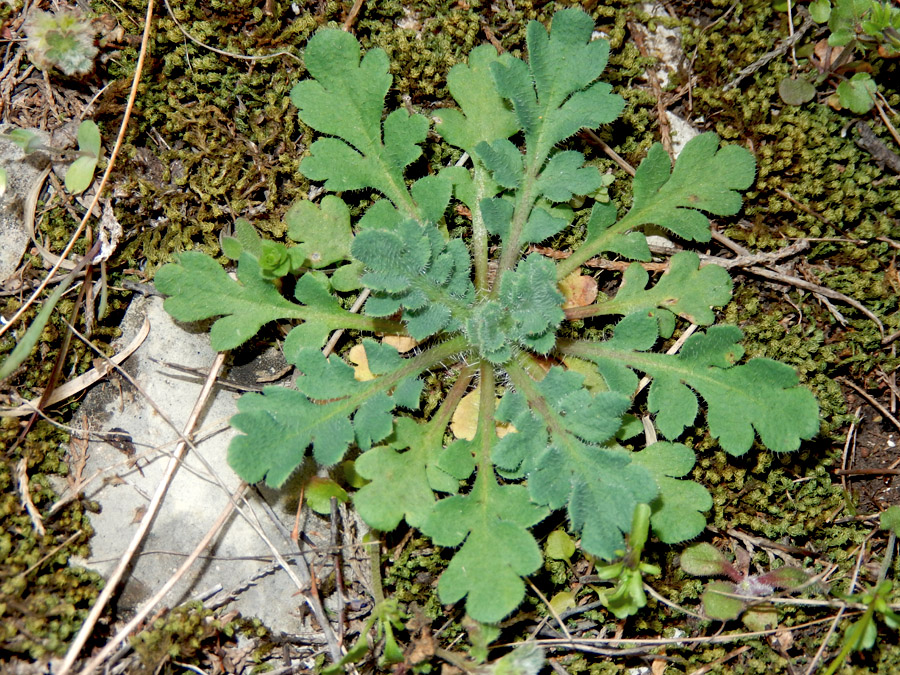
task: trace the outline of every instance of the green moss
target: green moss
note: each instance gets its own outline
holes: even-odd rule
[[[10,654],[34,659],[63,654],[88,613],[103,583],[98,575],[69,564],[73,555],[86,556],[92,531],[83,504],[73,501],[52,518],[44,517],[45,536],[38,536],[18,493],[17,467],[22,457],[27,457],[30,495],[35,507],[44,513],[58,498],[46,479],[46,473],[65,473],[64,451],[67,436],[54,427],[42,421],[36,423],[30,434],[11,456],[7,454],[0,458],[0,595],[0,661]],[[6,418],[0,422],[0,445],[11,449],[20,431],[17,421]]]
[[[220,618],[212,611],[204,608],[201,603],[188,603],[172,610],[154,621],[151,627],[130,638],[131,645],[140,658],[145,672],[152,673],[184,672],[182,666],[173,667],[172,661],[204,664],[208,665],[208,654],[217,652],[222,642],[234,638],[238,630],[250,628],[252,633],[258,633],[259,624],[243,625],[247,622],[235,619],[235,615]]]

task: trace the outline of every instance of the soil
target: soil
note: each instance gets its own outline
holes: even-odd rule
[[[879,609],[871,649],[841,655],[841,634],[866,607],[841,603],[900,573],[893,535],[879,527],[881,513],[900,502],[897,346],[900,329],[900,282],[894,260],[900,247],[900,178],[888,153],[900,154],[900,61],[870,52],[836,72],[825,72],[811,59],[829,31],[811,26],[794,48],[764,60],[804,19],[770,2],[659,2],[654,10],[630,0],[584,1],[613,52],[604,77],[627,102],[625,114],[598,137],[579,138],[599,166],[617,176],[609,194],[619,203],[631,200],[626,172],[599,148],[605,143],[633,167],[667,132],[665,110],[754,152],[759,172],[740,215],[713,222],[718,237],[697,252],[730,259],[738,248],[769,254],[795,242],[807,242],[802,254],[765,265],[767,277],[748,265],[732,270],[736,291],[720,319],[743,328],[748,356],[772,357],[793,366],[821,403],[822,431],[796,453],[780,455],[756,448],[740,458],[727,457],[700,428],[682,438],[699,454],[693,478],[707,487],[715,500],[703,538],[756,576],[785,564],[822,577],[774,606],[762,625],[738,619],[723,623],[703,618],[702,594],[709,580],[686,574],[677,563],[683,547],[649,541],[643,559],[661,570],[642,579],[653,591],[646,608],[619,620],[597,599],[612,587],[595,579],[597,561],[577,551],[568,559],[549,559],[532,580],[553,611],[535,594],[499,628],[475,625],[437,600],[436,584],[449,557],[412,529],[386,534],[380,556],[384,589],[401,660],[386,666],[384,632],[360,661],[359,671],[454,672],[503,657],[511,644],[542,637],[549,668],[561,673],[800,673],[824,671],[837,657],[836,673],[899,672],[900,652],[893,618]],[[231,233],[235,217],[248,217],[265,238],[285,239],[284,214],[294,201],[318,193],[297,171],[307,134],[286,96],[304,71],[298,54],[317,27],[346,25],[365,47],[386,50],[395,80],[387,104],[427,111],[452,104],[444,84],[448,70],[483,42],[521,55],[527,20],[549,21],[555,10],[572,3],[457,0],[350,2],[233,1],[158,5],[134,112],[106,192],[124,232],[106,267],[109,313],[86,318],[77,292],[60,301],[31,357],[0,386],[0,403],[11,408],[93,368],[96,355],[79,340],[66,341],[69,319],[108,355],[134,294],[152,292],[152,277],[176,252],[195,248],[221,259],[220,236]],[[79,395],[45,409],[46,419],[2,417],[0,471],[0,672],[56,672],[103,586],[101,578],[71,562],[89,557],[93,502],[84,496]],[[16,0],[0,5],[0,32],[7,41],[0,70],[0,122],[52,133],[83,117],[98,122],[108,159],[134,78],[146,1],[90,2],[99,53],[90,73],[70,76],[37,68],[24,43],[26,12],[51,5]],[[143,622],[119,653],[115,672],[309,672],[327,666],[324,631],[287,635],[223,607],[196,605],[163,609]],[[28,245],[14,274],[0,281],[0,314],[8,321],[49,269],[49,253],[60,254],[87,206],[66,196],[58,176],[50,175],[41,195],[36,219],[41,243]],[[368,563],[353,551],[313,588],[326,600],[340,587],[353,590],[338,634],[348,650],[372,617]],[[879,88],[878,106],[864,115],[837,108],[834,88],[854,71],[871,71]],[[284,336],[271,326],[232,356],[234,378],[255,387],[269,367],[254,360]],[[683,57],[666,65],[668,83],[653,83],[645,73],[660,55],[644,41],[659,26],[680,29]],[[105,609],[77,663],[84,664],[129,617],[115,602]],[[821,81],[812,101],[787,106],[777,93],[782,80],[796,74]],[[319,521],[322,528],[346,526],[347,545],[363,545],[363,533],[345,509]],[[32,307],[0,339],[0,359],[6,358],[38,311]],[[875,155],[860,144],[859,122],[868,125],[877,142]],[[541,525],[541,538],[567,525],[561,515]],[[435,163],[446,163],[449,151],[435,142],[427,150]],[[552,642],[565,637],[552,613],[562,614],[571,642]],[[249,60],[228,55],[270,55],[283,50],[293,55]],[[70,256],[77,261],[88,249],[82,237]],[[887,589],[883,599],[896,608],[900,592]],[[547,250],[566,251],[568,241],[550,241]],[[615,292],[615,285],[601,280],[601,292]]]

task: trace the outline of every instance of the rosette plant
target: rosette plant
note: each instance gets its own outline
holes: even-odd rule
[[[557,12],[549,31],[537,21],[527,25],[527,61],[480,46],[449,72],[448,87],[459,107],[435,112],[432,119],[402,108],[384,114],[385,99],[392,83],[386,53],[376,48],[363,54],[355,37],[340,30],[320,29],[304,51],[307,76],[290,93],[303,123],[318,133],[299,169],[328,193],[318,204],[302,199],[286,216],[291,246],[260,240],[245,221],[224,251],[238,262],[236,279],[205,253],[184,252],[155,278],[169,312],[184,322],[220,316],[210,330],[215,350],[236,348],[270,321],[294,322],[283,343],[284,356],[297,367],[296,388],[271,386],[241,398],[231,424],[241,432],[230,444],[228,463],[246,481],[281,487],[308,455],[325,468],[354,457],[357,473],[368,481],[352,498],[362,518],[376,530],[392,531],[404,520],[443,547],[456,548],[437,586],[442,603],[465,600],[468,614],[483,622],[497,622],[521,604],[524,581],[543,561],[531,527],[562,508],[584,551],[608,560],[623,549],[636,505],[650,505],[652,531],[662,542],[680,542],[701,532],[712,500],[705,488],[689,479],[695,452],[676,440],[696,423],[703,403],[709,434],[729,453],[740,456],[758,440],[773,451],[792,451],[818,431],[818,404],[790,367],[762,357],[743,361],[740,329],[714,325],[714,310],[730,301],[732,284],[727,271],[684,251],[669,258],[667,270],[653,282],[641,262],[651,258],[643,227],[652,225],[688,242],[710,240],[708,213],[728,217],[741,209],[741,194],[755,179],[751,153],[705,132],[687,144],[674,166],[660,144],[653,145],[634,176],[631,206],[621,215],[613,203],[595,203],[589,214],[577,215],[567,203],[601,189],[605,180],[577,148],[576,132],[610,123],[620,115],[625,103],[600,77],[607,63],[609,44],[592,36],[593,20],[581,10]],[[616,294],[573,308],[562,290],[589,259],[603,255],[631,259]],[[421,147],[432,124],[443,141],[465,153],[468,163],[428,172]],[[361,336],[366,377],[339,356],[321,351],[330,333],[340,328]],[[478,388],[476,428],[471,438],[449,439],[448,426],[464,394]],[[582,241],[568,257],[557,261],[533,251],[534,246],[570,230]],[[625,445],[642,427],[628,411],[644,405],[664,442]],[[679,319],[709,328],[693,333],[676,355],[653,351],[675,334]],[[374,198],[354,224],[343,195],[356,190]],[[448,236],[449,209],[472,215],[464,236]],[[401,354],[383,335],[412,337],[418,347]],[[360,314],[347,309],[349,293],[369,294]],[[585,325],[596,328],[602,339],[578,337]],[[651,381],[635,404],[640,374]]]

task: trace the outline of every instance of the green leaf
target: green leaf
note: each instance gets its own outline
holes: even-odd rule
[[[495,181],[504,188],[513,189],[517,188],[524,175],[523,156],[517,147],[506,139],[499,139],[492,144],[482,141],[476,146],[475,151],[487,169],[491,171]]]
[[[340,261],[349,259],[352,239],[349,210],[343,200],[330,194],[321,199],[321,205],[317,206],[306,199],[295,203],[287,213],[285,219],[288,229],[288,236],[293,240],[302,243],[297,247],[303,260],[302,265],[316,269],[330,266]]]
[[[506,435],[497,443],[494,457],[501,459],[504,465],[513,464],[518,455],[528,476],[528,489],[534,502],[555,509],[567,506],[573,530],[581,535],[583,548],[588,552],[610,560],[624,547],[623,533],[630,530],[635,506],[639,503],[648,503],[656,497],[657,490],[651,475],[646,469],[631,462],[630,453],[599,446],[614,436],[621,426],[621,418],[630,403],[629,399],[613,392],[601,393],[593,396],[582,386],[583,376],[553,366],[541,382],[530,384],[523,373],[511,370],[512,383],[524,393],[508,392],[497,409],[496,419],[513,424],[517,431]]]
[[[698,325],[710,325],[716,320],[712,308],[725,306],[731,300],[732,284],[730,276],[724,268],[714,265],[700,266],[700,258],[694,252],[682,251],[670,257],[668,268],[653,287],[648,289],[649,274],[640,264],[634,263],[627,268],[620,288],[614,299],[602,304],[604,314],[627,314],[651,312],[660,319],[661,328],[674,327],[674,314]],[[662,337],[670,337],[671,331],[665,330]]]
[[[859,115],[869,112],[875,105],[874,97],[877,91],[877,85],[869,73],[856,73],[848,80],[842,81],[837,88],[837,92],[842,107],[848,108],[853,112]]]
[[[686,573],[696,576],[723,576],[728,574],[731,564],[717,548],[707,543],[699,543],[685,549],[681,554],[679,564]]]
[[[709,221],[700,211],[722,216],[735,214],[740,210],[742,201],[738,190],[745,190],[752,185],[755,175],[755,160],[745,149],[734,145],[719,148],[719,137],[709,131],[699,135],[686,144],[672,170],[668,155],[660,144],[654,144],[637,170],[634,180],[634,201],[627,218],[632,228],[646,224],[658,225],[687,240],[710,241]]]
[[[706,525],[706,519],[702,512],[710,510],[714,503],[706,488],[696,482],[678,479],[689,474],[695,463],[694,451],[681,444],[657,442],[634,454],[631,461],[645,468],[653,475],[660,493],[651,504],[652,511],[651,522],[654,533],[666,544],[678,543],[695,537],[703,531]]]
[[[744,609],[744,602],[740,599],[727,596],[722,593],[735,593],[734,585],[728,582],[720,581],[713,581],[708,584],[701,597],[702,602],[706,615],[712,619],[726,621],[737,618]]]
[[[575,543],[571,536],[562,529],[556,529],[549,535],[545,544],[545,554],[548,558],[558,560],[570,560],[576,549]]]
[[[85,120],[79,125],[77,136],[79,148],[79,156],[70,166],[66,172],[64,181],[67,191],[73,194],[79,194],[85,190],[92,184],[95,170],[101,153],[101,140],[99,128],[93,121]]]
[[[651,260],[651,254],[644,234],[640,232],[630,232],[626,234],[605,238],[604,243],[598,248],[597,252],[610,251],[634,260],[645,261]],[[587,232],[583,246],[590,246],[594,241],[599,239],[616,221],[617,211],[615,206],[612,202],[595,204],[593,208],[586,228]]]
[[[527,529],[543,519],[548,512],[530,501],[524,487],[517,485],[498,486],[491,478],[479,474],[471,494],[446,498],[437,503],[422,527],[423,532],[432,538],[436,545],[449,547],[462,546],[455,554],[439,580],[438,591],[442,603],[450,604],[466,598],[466,612],[477,621],[492,623],[502,620],[520,604],[524,596],[524,584],[521,578],[536,571],[543,561],[537,543]]]
[[[707,418],[711,435],[719,440],[721,447],[731,454],[740,455],[749,449],[757,432],[764,446],[778,452],[796,451],[802,439],[812,438],[819,429],[818,405],[811,391],[799,386],[796,372],[789,366],[761,357],[736,366],[745,351],[738,343],[742,336],[740,329],[732,326],[713,326],[705,332],[692,334],[677,355],[649,354],[623,349],[604,343],[580,343],[563,345],[563,352],[596,360],[618,360],[632,368],[645,372],[653,378],[647,402],[651,412],[658,413],[655,422],[661,433],[671,439],[678,437],[686,427],[694,423],[698,408],[695,391],[707,402]]]
[[[815,86],[805,79],[801,78],[784,77],[779,84],[779,94],[781,98],[786,104],[796,106],[801,105],[811,100],[815,97],[816,90]]]
[[[327,515],[331,513],[331,499],[335,498],[340,502],[345,502],[349,501],[349,497],[345,490],[333,480],[325,477],[312,476],[305,486],[304,495],[307,503],[310,508],[317,513]]]
[[[354,494],[354,503],[364,521],[376,530],[393,531],[403,519],[412,527],[421,527],[435,503],[434,490],[455,491],[458,483],[434,465],[439,455],[443,432],[435,433],[433,426],[419,424],[408,418],[397,418],[395,432],[386,445],[373,448],[357,458],[356,469],[360,476],[371,481]],[[438,477],[436,481],[429,476]]]
[[[243,433],[232,440],[228,450],[228,463],[241,478],[251,484],[264,480],[269,487],[280,488],[302,462],[311,444],[316,461],[325,466],[330,466],[340,461],[354,438],[354,434],[346,404],[339,402],[324,404],[315,403],[299,392],[281,387],[266,387],[261,394],[246,394],[238,400],[238,413],[231,418],[231,425]]]
[[[239,260],[241,255],[245,251],[254,257],[258,259],[262,252],[262,239],[249,220],[242,218],[238,218],[234,224],[234,237],[223,237],[221,242],[224,254],[233,260]]]
[[[504,103],[497,91],[490,64],[512,58],[507,55],[499,56],[491,45],[483,45],[476,48],[470,53],[466,64],[457,64],[450,70],[447,80],[448,89],[463,111],[441,110],[434,113],[438,131],[448,143],[466,150],[471,155],[475,155],[477,145],[482,142],[489,143],[512,136],[518,129],[514,116]]]
[[[584,167],[584,156],[578,151],[565,151],[554,154],[542,171],[537,182],[538,192],[554,202],[567,202],[575,195],[586,195],[600,187],[602,183],[601,174],[595,167]]]
[[[831,4],[830,0],[812,0],[808,8],[811,18],[818,23],[825,23],[828,21],[831,14]]]
[[[38,151],[44,147],[42,138],[39,134],[27,129],[14,128],[2,136],[20,147],[26,155]]]
[[[305,54],[305,65],[313,79],[298,82],[291,91],[291,100],[299,110],[300,119],[315,130],[332,137],[315,141],[310,147],[310,154],[301,164],[302,173],[312,180],[324,181],[326,190],[336,192],[370,187],[380,191],[397,206],[413,216],[414,206],[403,182],[403,169],[421,155],[420,144],[425,138],[429,121],[421,115],[411,115],[405,110],[395,110],[382,120],[384,98],[391,84],[387,56],[383,50],[371,49],[361,58],[359,42],[350,33],[332,29],[318,31],[308,43]]]
[[[896,534],[900,531],[900,506],[895,505],[888,508],[880,514],[879,527],[884,530],[889,530]]]
[[[249,253],[242,254],[238,270],[238,280],[233,280],[215,260],[203,253],[189,251],[179,255],[175,262],[163,266],[156,275],[155,282],[157,289],[168,297],[164,304],[165,310],[179,321],[195,321],[221,316],[212,327],[210,338],[214,350],[223,351],[236,347],[252,337],[268,322],[285,318],[304,318],[303,308],[283,298],[269,280],[263,278],[257,262]]]
[[[611,85],[595,81],[606,67],[610,44],[604,40],[591,41],[594,20],[580,9],[558,11],[554,16],[550,33],[537,21],[529,22],[526,34],[529,57],[528,65],[516,59],[501,60],[492,64],[491,68],[500,94],[510,100],[529,149],[541,164],[554,146],[584,128],[594,128],[618,118],[624,106],[624,100],[611,93]]]

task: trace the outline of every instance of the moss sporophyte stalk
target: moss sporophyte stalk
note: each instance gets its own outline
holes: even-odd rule
[[[229,448],[228,462],[244,480],[281,487],[310,451],[315,461],[328,468],[350,457],[366,484],[352,495],[357,510],[370,527],[390,532],[404,520],[443,547],[458,548],[437,585],[442,603],[466,602],[466,611],[479,622],[499,622],[523,601],[525,578],[541,566],[542,555],[530,528],[556,510],[565,509],[571,530],[587,552],[609,561],[621,553],[637,505],[649,506],[651,532],[664,543],[680,542],[700,534],[712,502],[706,488],[686,478],[695,464],[694,450],[675,441],[698,420],[702,398],[708,432],[728,454],[741,455],[758,440],[773,451],[791,451],[818,432],[818,404],[789,366],[762,357],[744,361],[739,328],[713,325],[715,312],[731,299],[731,279],[723,267],[701,266],[696,253],[678,252],[654,284],[641,263],[651,258],[643,226],[660,226],[685,241],[709,241],[708,213],[727,217],[741,210],[741,193],[753,183],[756,164],[748,151],[705,132],[687,144],[674,166],[660,144],[653,145],[634,176],[632,205],[621,217],[613,203],[595,203],[585,224],[567,203],[604,187],[603,178],[570,140],[579,130],[609,124],[623,112],[624,100],[599,78],[606,65],[610,45],[592,37],[593,20],[579,9],[558,11],[549,30],[536,21],[527,25],[527,61],[481,45],[448,74],[448,88],[459,106],[426,116],[401,109],[382,115],[391,81],[386,53],[376,48],[363,54],[355,37],[340,30],[322,29],[309,42],[304,55],[308,76],[290,92],[302,122],[322,135],[310,145],[299,170],[330,193],[380,195],[353,224],[345,198],[329,194],[318,204],[303,200],[286,215],[291,247],[264,241],[245,220],[222,248],[237,262],[237,280],[204,253],[186,251],[155,278],[171,315],[184,322],[220,316],[210,331],[216,350],[237,348],[271,321],[295,321],[282,346],[286,359],[297,367],[296,389],[273,387],[242,397],[231,423],[240,432]],[[602,254],[631,259],[616,293],[567,314],[559,283]],[[321,351],[331,331],[358,330],[372,377],[362,378],[342,358]],[[429,129],[469,157],[469,166],[451,166],[426,176],[419,159]],[[465,390],[477,382],[480,394],[475,437],[445,443],[445,433]],[[641,400],[664,440],[641,448],[633,416],[639,373],[652,380]],[[560,262],[527,250],[570,229],[583,232],[580,246]],[[451,386],[430,414],[420,411],[426,373],[442,370]],[[674,335],[679,318],[707,328],[690,336],[676,355],[653,350]],[[605,340],[581,339],[563,325],[573,317],[612,329]],[[465,237],[449,237],[445,219],[452,202],[472,215]],[[402,353],[376,335],[400,335],[415,339],[418,349]],[[365,289],[370,294],[360,315],[347,310],[341,299]]]

